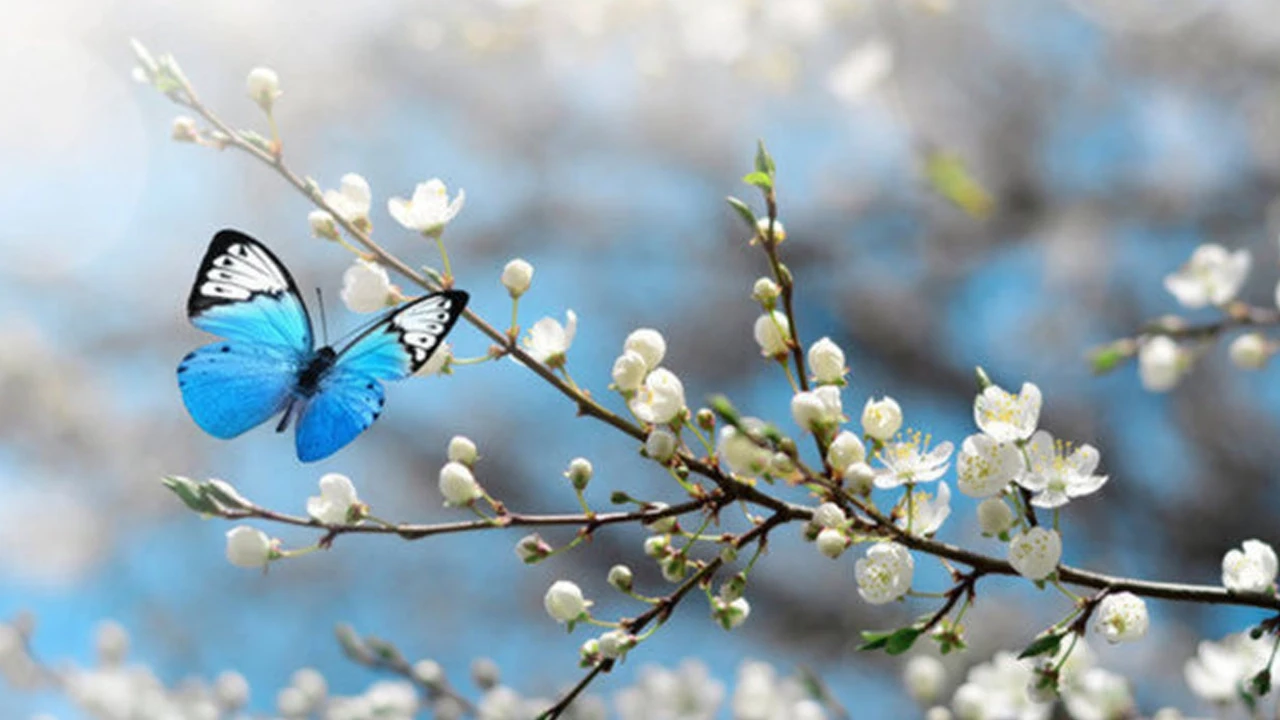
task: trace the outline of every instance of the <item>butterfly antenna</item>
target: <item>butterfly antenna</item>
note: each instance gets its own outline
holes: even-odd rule
[[[324,304],[322,290],[318,285],[315,289],[316,290],[317,300],[321,322],[321,329],[323,345],[328,346],[329,344],[327,332],[327,321]]]

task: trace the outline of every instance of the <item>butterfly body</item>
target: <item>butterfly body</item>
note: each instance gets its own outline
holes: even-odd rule
[[[190,415],[201,428],[217,438],[233,438],[283,412],[277,431],[283,431],[294,420],[297,455],[304,463],[322,459],[342,448],[372,424],[381,413],[385,399],[382,381],[406,378],[427,362],[463,311],[468,299],[466,292],[451,290],[424,296],[388,311],[343,343],[315,348],[309,315],[286,268],[264,245],[235,230],[223,230],[214,237],[202,262],[188,300],[187,314],[195,327],[225,338],[189,353],[178,366],[179,387]]]

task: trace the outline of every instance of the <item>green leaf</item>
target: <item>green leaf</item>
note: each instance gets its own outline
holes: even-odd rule
[[[389,642],[373,636],[367,636],[364,640],[366,646],[375,656],[384,661],[395,663],[402,660],[401,652],[393,645]]]
[[[921,632],[918,628],[912,627],[906,627],[895,631],[887,640],[885,648],[886,652],[890,655],[898,655],[908,651],[919,637]]]
[[[1066,633],[1061,632],[1039,636],[1019,654],[1018,658],[1021,659],[1043,655],[1050,655],[1058,651],[1060,644]]]
[[[893,631],[864,631],[860,634],[865,642],[856,649],[863,651],[877,650],[885,647],[888,643],[889,638],[893,635]]]
[[[711,408],[723,421],[736,427],[741,423],[740,417],[736,409],[725,395],[714,395],[709,400],[709,404]]]
[[[1267,695],[1271,688],[1271,683],[1270,668],[1265,668],[1254,676],[1250,681],[1250,690],[1253,695],[1259,697]]]
[[[215,514],[219,509],[202,490],[201,484],[183,476],[166,476],[160,480],[165,486],[177,495],[182,502],[190,509],[203,514]]]
[[[1090,352],[1088,359],[1093,373],[1097,375],[1105,374],[1115,369],[1130,357],[1123,344],[1118,342],[1095,349]]]
[[[993,384],[986,372],[981,366],[976,366],[975,371],[979,392],[982,393],[985,389]]]
[[[773,159],[767,150],[763,139],[758,139],[757,152],[755,158],[755,171],[765,174],[771,178],[776,174],[776,167]]]
[[[752,234],[757,233],[757,220],[753,212],[745,202],[733,196],[727,196],[726,200],[742,219]]]
[[[208,482],[200,484],[200,492],[205,499],[209,500],[226,509],[237,510],[245,508],[244,502],[239,498],[226,492],[217,485],[211,482]]]
[[[971,174],[961,158],[953,154],[935,151],[929,154],[925,160],[925,173],[927,181],[934,191],[971,216],[980,219],[988,218],[994,207],[994,201],[988,192]]]
[[[771,190],[773,186],[773,181],[768,173],[756,171],[742,177],[744,183],[754,186],[762,190],[767,191]]]

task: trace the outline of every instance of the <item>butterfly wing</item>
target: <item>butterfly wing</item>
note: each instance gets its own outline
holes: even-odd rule
[[[215,235],[199,267],[187,304],[188,317],[196,327],[221,337],[256,344],[279,345],[294,349],[299,354],[309,354],[313,348],[313,333],[309,316],[290,274],[270,250],[256,240],[235,230],[225,229]]]
[[[223,341],[204,346],[187,355],[177,367],[178,381],[185,406],[196,424],[215,438],[228,439],[239,435],[265,421],[286,408],[292,396],[299,369],[299,354],[284,346],[236,341]]]
[[[296,448],[299,459],[306,462],[322,459],[342,448],[370,426],[380,414],[384,401],[384,390],[380,381],[401,379],[414,373],[430,359],[465,308],[468,298],[467,292],[450,290],[426,296],[396,309],[358,335],[339,352],[334,364],[319,380],[316,391],[300,410],[296,431]]]
[[[294,396],[300,371],[313,354],[311,322],[290,274],[270,250],[257,241],[232,229],[216,233],[201,263],[186,306],[193,326],[228,339],[205,346],[184,357],[178,368],[178,380],[184,403],[195,422],[208,433],[222,439],[234,437],[261,423],[287,407]]]

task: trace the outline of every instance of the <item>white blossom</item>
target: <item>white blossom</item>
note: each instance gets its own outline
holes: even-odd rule
[[[1024,383],[1018,395],[1014,395],[995,385],[989,385],[975,398],[974,409],[975,423],[985,434],[1002,443],[1028,439],[1036,429],[1042,405],[1042,395],[1038,387],[1031,383]]]
[[[715,597],[712,601],[712,614],[724,629],[731,630],[741,626],[747,619],[750,613],[750,606],[748,601],[741,596],[730,601],[720,597]]]
[[[1225,554],[1222,563],[1222,580],[1225,587],[1234,592],[1274,593],[1274,586],[1277,574],[1277,555],[1269,544],[1255,539],[1243,541],[1242,549],[1232,549]]]
[[[122,663],[128,653],[130,638],[126,629],[116,621],[103,621],[95,628],[94,639],[95,650],[100,664],[104,666],[116,666]],[[4,665],[5,658],[0,657],[0,666]]]
[[[753,333],[755,339],[765,357],[776,358],[784,355],[789,351],[790,327],[786,315],[776,310],[761,315],[755,322]]]
[[[275,71],[264,67],[257,67],[250,71],[246,79],[246,87],[249,97],[262,108],[264,112],[270,113],[275,101],[282,93],[279,88],[279,79]]]
[[[910,589],[914,568],[914,561],[909,551],[903,546],[893,542],[879,542],[868,548],[864,557],[858,560],[855,566],[855,575],[859,594],[870,604],[884,604],[900,598]]]
[[[620,630],[612,630],[602,634],[598,639],[600,652],[603,657],[611,659],[616,659],[625,655],[627,651],[634,647],[637,643],[637,638],[633,635]]]
[[[571,482],[574,487],[580,490],[585,488],[593,475],[593,467],[589,460],[581,457],[578,457],[571,460],[565,473],[565,475]]]
[[[1143,341],[1138,352],[1138,370],[1143,387],[1149,391],[1158,392],[1168,391],[1176,385],[1186,368],[1186,362],[1183,352],[1174,340],[1164,335],[1159,335]]]
[[[951,706],[958,720],[1049,720],[1052,704],[1036,703],[1028,694],[1027,689],[1033,677],[1032,667],[1029,663],[1017,659],[1013,653],[1002,651],[995,654],[990,661],[973,666],[968,673],[966,681],[954,693]]]
[[[1221,306],[1234,299],[1247,276],[1251,263],[1251,253],[1244,249],[1231,252],[1218,244],[1204,244],[1197,248],[1188,262],[1177,271],[1165,277],[1164,286],[1186,308],[1199,308],[1208,305]]]
[[[1028,470],[1017,478],[1018,484],[1036,493],[1031,502],[1037,507],[1054,508],[1064,505],[1072,499],[1093,493],[1107,481],[1107,475],[1093,475],[1100,458],[1098,451],[1090,445],[1086,444],[1074,449],[1068,444],[1054,439],[1048,431],[1040,430],[1035,433],[1025,447],[1028,460]]]
[[[478,456],[478,450],[476,444],[466,436],[456,435],[451,438],[447,447],[447,458],[449,461],[458,462],[468,466],[474,465]]]
[[[856,462],[849,465],[843,470],[842,475],[850,491],[859,494],[864,495],[870,492],[879,473],[865,462]]]
[[[1273,351],[1269,343],[1261,334],[1254,332],[1249,332],[1236,337],[1229,346],[1229,357],[1238,368],[1255,370],[1260,369],[1266,365]]]
[[[887,396],[878,401],[870,397],[864,407],[861,421],[865,434],[883,442],[887,441],[897,434],[903,423],[903,417],[901,409],[898,404],[893,398]]]
[[[213,692],[220,706],[229,710],[241,709],[247,702],[250,690],[248,682],[242,674],[234,671],[224,671],[215,678]]]
[[[792,415],[798,425],[807,431],[816,432],[839,423],[843,420],[842,405],[839,386],[826,385],[810,391],[799,392],[794,395],[791,402]]]
[[[912,491],[911,513],[910,522],[905,516],[896,523],[905,530],[909,528],[912,535],[927,536],[936,533],[951,512],[950,502],[951,492],[947,483],[941,482],[936,497],[923,490]]]
[[[240,525],[233,528],[226,533],[227,542],[226,549],[227,559],[234,565],[246,568],[258,568],[265,567],[272,557],[274,551],[273,542],[263,531],[246,525]]]
[[[452,359],[452,350],[451,345],[447,342],[442,342],[438,348],[418,370],[414,374],[415,377],[427,377],[441,372]]]
[[[827,460],[831,467],[842,470],[852,464],[865,461],[866,457],[865,447],[859,437],[851,431],[844,430],[838,433],[828,447]]]
[[[771,221],[769,217],[762,217],[757,219],[756,223],[758,236],[762,238],[768,238],[771,225],[772,227],[773,240],[777,243],[783,242],[787,237],[785,228],[780,220],[776,218]]]
[[[1146,634],[1149,622],[1146,604],[1140,597],[1129,592],[1122,592],[1107,595],[1100,602],[1096,609],[1095,630],[1112,643],[1139,639]]]
[[[393,196],[388,202],[388,209],[393,218],[407,229],[415,230],[427,236],[437,236],[442,233],[446,225],[454,219],[463,207],[465,200],[465,191],[459,190],[453,202],[449,201],[446,185],[436,177],[426,182],[417,184],[411,200]]]
[[[705,665],[695,659],[685,659],[677,669],[668,669],[653,665],[641,666],[634,684],[614,694],[614,704],[619,720],[713,720],[724,698],[725,690],[723,683],[711,676]]]
[[[886,444],[876,456],[885,467],[876,474],[875,486],[882,489],[891,489],[906,483],[917,483],[937,480],[946,472],[953,449],[952,443],[944,442],[929,450],[927,437],[915,433],[909,439]]]
[[[534,270],[533,265],[522,259],[517,258],[510,261],[505,265],[501,274],[501,283],[512,298],[519,298],[530,288]]]
[[[1063,702],[1069,715],[1076,720],[1109,720],[1113,718],[1137,717],[1136,707],[1126,679],[1122,676],[1099,667],[1090,667],[1067,677],[1067,681],[1061,692]]]
[[[1184,676],[1188,686],[1194,694],[1207,701],[1226,704],[1237,701],[1239,697],[1239,689],[1260,672],[1269,668],[1274,638],[1265,635],[1256,639],[1251,638],[1247,631],[1229,636],[1218,642],[1203,641],[1198,644],[1196,656],[1187,662],[1184,668]],[[1269,671],[1270,679],[1275,680],[1274,671]]]
[[[847,372],[845,355],[841,348],[828,337],[823,337],[811,346],[807,355],[807,360],[817,382],[822,383],[840,383]]]
[[[749,437],[733,426],[727,425],[720,430],[717,446],[717,457],[727,465],[732,473],[745,477],[757,477],[765,472],[769,467],[772,455],[770,450],[757,444]],[[745,418],[742,422],[743,427],[749,430],[762,428],[764,423],[756,418]]]
[[[624,592],[630,592],[632,588],[634,576],[632,571],[627,565],[617,564],[610,568],[607,577],[608,584],[618,590]]]
[[[821,527],[828,528],[841,529],[847,524],[848,520],[846,515],[842,509],[836,504],[832,502],[825,502],[816,508],[813,514],[813,522]]]
[[[384,309],[396,302],[398,294],[386,271],[380,264],[358,257],[343,274],[343,285],[340,296],[346,306],[355,313],[369,313]]]
[[[765,277],[761,277],[756,280],[753,286],[752,297],[766,307],[772,307],[773,303],[779,296],[781,292],[780,288],[772,279]]]
[[[643,356],[633,350],[625,350],[614,362],[611,374],[615,386],[619,391],[628,392],[637,390],[644,381],[649,369]]]
[[[575,622],[583,617],[591,603],[584,599],[581,589],[574,582],[563,580],[551,584],[544,597],[544,606],[548,614],[559,623]]]
[[[644,423],[663,424],[676,420],[685,407],[684,387],[678,377],[670,371],[663,368],[658,368],[649,373],[635,395],[628,400],[628,405],[633,413]]]
[[[178,142],[195,142],[199,140],[199,132],[195,120],[188,116],[179,116],[174,118],[171,128],[171,139]]]
[[[674,433],[664,427],[656,427],[647,436],[645,444],[645,455],[658,462],[665,463],[673,457],[677,449],[678,441]]]
[[[372,201],[371,189],[367,181],[361,175],[354,173],[346,173],[340,180],[339,189],[325,191],[323,197],[326,204],[340,217],[352,223],[367,223]]]
[[[961,492],[972,497],[990,497],[1002,491],[1024,468],[1023,458],[1015,445],[997,441],[987,434],[974,434],[965,439],[957,459],[957,484]]]
[[[333,216],[325,210],[312,210],[308,215],[308,223],[313,236],[321,238],[335,241],[339,239],[339,234]]]
[[[573,310],[567,310],[566,315],[566,323],[562,326],[559,321],[549,317],[543,318],[535,323],[524,340],[525,348],[535,360],[553,366],[563,364],[567,352],[575,336],[577,327],[577,317]]]
[[[824,527],[818,534],[815,540],[815,544],[820,553],[833,559],[837,558],[845,551],[849,544],[848,539],[843,531],[830,527]]]
[[[329,473],[321,477],[319,481],[320,495],[308,498],[306,507],[308,515],[324,525],[342,525],[352,520],[353,513],[358,515],[361,505],[355,488],[349,478],[337,473]]]
[[[937,701],[947,677],[945,668],[941,661],[935,657],[928,655],[915,655],[907,661],[903,669],[903,683],[911,697],[922,706],[928,706]]]
[[[1057,531],[1039,527],[1034,527],[1017,536],[1009,543],[1008,560],[1018,573],[1032,580],[1043,580],[1055,571],[1060,560],[1062,549],[1061,538]]]
[[[1008,531],[1013,525],[1015,518],[1013,511],[1001,497],[990,497],[980,503],[977,509],[978,520],[981,533],[986,536],[998,536]]]
[[[460,462],[451,461],[445,464],[439,472],[439,488],[447,506],[462,507],[482,497],[483,491],[469,468]]]
[[[629,334],[624,342],[624,351],[633,351],[644,359],[647,371],[658,367],[665,356],[667,346],[663,336],[658,330],[647,328],[640,328]]]

